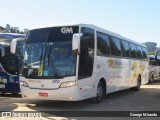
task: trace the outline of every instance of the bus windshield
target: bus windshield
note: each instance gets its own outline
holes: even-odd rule
[[[17,56],[10,54],[9,50],[10,52],[10,46],[4,46],[5,55],[1,58],[1,65],[3,66],[4,70],[10,74],[14,75],[18,75],[18,73],[19,67],[17,63],[19,63],[19,61],[17,57]]]
[[[20,63],[19,59],[20,60],[18,56],[21,54],[23,54],[19,52],[15,54],[17,54],[18,55],[11,54],[10,51],[10,43],[12,40],[12,38],[7,37],[9,36],[4,37],[6,36],[1,36],[3,34],[0,34],[0,58],[0,62],[4,70],[8,73],[12,75],[18,75],[19,73],[19,66],[20,68],[19,64],[20,66],[19,61]],[[20,35],[19,37],[21,38],[17,38],[18,36],[15,36],[16,39],[22,39],[24,42],[24,38],[23,35]],[[20,47],[22,49],[23,44],[19,44],[17,45],[18,49],[16,49],[16,53]],[[9,35],[8,33],[7,35]]]
[[[76,58],[77,57],[72,54],[72,39],[73,33],[77,33],[78,32],[78,28],[79,27],[76,26],[72,27],[68,27],[71,28],[72,32],[68,33],[62,33],[62,29],[63,27],[50,28],[40,29],[29,31],[28,35],[26,39],[25,50],[24,62],[23,75],[27,78],[54,78],[61,78],[69,76],[75,76],[76,62]]]
[[[21,57],[23,56],[24,42],[24,38],[16,38],[18,39],[16,49],[16,56],[17,54],[20,58]]]

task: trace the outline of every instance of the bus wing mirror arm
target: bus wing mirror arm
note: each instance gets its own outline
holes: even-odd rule
[[[79,56],[80,52],[80,42],[83,34],[81,33],[75,33],[77,34],[73,34],[72,43],[72,50],[74,54],[76,53],[77,55],[77,52]]]
[[[16,53],[16,51],[17,39],[13,39],[11,42],[10,48],[10,52],[14,54]]]

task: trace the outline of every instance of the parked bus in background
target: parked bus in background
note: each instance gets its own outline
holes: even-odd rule
[[[146,46],[137,42],[128,39],[121,36],[117,34],[92,25],[82,24],[75,24],[77,25],[52,26],[40,28],[37,28],[29,30],[27,36],[26,35],[25,48],[24,63],[22,71],[22,76],[20,77],[21,93],[24,99],[56,100],[67,101],[77,101],[91,98],[90,99],[94,102],[97,103],[101,102],[103,95],[117,91],[131,88],[134,90],[139,90],[141,85],[148,83],[148,61],[147,50]],[[15,48],[17,44],[12,43],[13,48]],[[16,52],[13,49],[12,53]]]
[[[152,83],[154,81],[160,80],[160,56],[157,56],[157,60],[155,56],[156,55],[149,55],[149,83]]]
[[[3,93],[9,93],[16,94],[20,92],[19,79],[20,60],[20,54],[22,55],[22,53],[20,53],[22,50],[23,44],[25,44],[20,41],[22,40],[23,42],[24,40],[25,35],[20,34],[8,33],[1,33],[0,36],[0,92]],[[16,39],[21,42],[20,43],[18,41],[17,47],[16,54],[11,54],[10,49],[10,44],[13,39]]]

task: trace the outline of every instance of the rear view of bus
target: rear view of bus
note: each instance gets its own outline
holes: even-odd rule
[[[20,66],[19,52],[18,54],[16,53],[15,55],[10,53],[10,44],[13,39],[22,39],[24,42],[24,36],[26,35],[19,34],[7,33],[3,33],[1,34],[0,35],[0,92],[3,93],[11,93],[16,94],[20,92],[19,81],[19,74]],[[16,50],[18,50],[22,49],[22,44],[18,46],[21,47]]]

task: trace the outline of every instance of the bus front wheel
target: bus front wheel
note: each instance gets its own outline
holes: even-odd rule
[[[97,104],[101,102],[104,94],[104,88],[102,82],[99,82],[97,88],[97,92],[96,97],[92,98],[91,100],[92,102]]]

